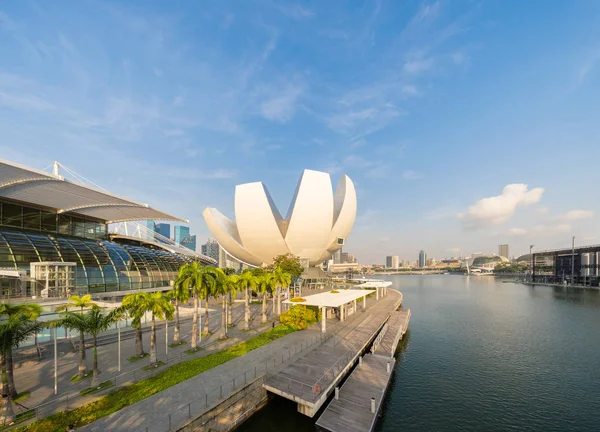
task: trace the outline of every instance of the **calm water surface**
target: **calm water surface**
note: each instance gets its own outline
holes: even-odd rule
[[[398,354],[399,358],[377,430],[386,431],[600,431],[600,292],[546,287],[531,288],[520,284],[504,283],[491,277],[469,277],[449,275],[432,276],[386,276],[404,295],[404,307],[413,310],[409,332]],[[295,412],[296,405],[284,400],[275,400],[240,427],[244,431],[315,431],[314,422]]]

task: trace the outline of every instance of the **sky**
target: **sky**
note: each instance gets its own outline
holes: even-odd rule
[[[511,256],[526,253],[532,243],[537,250],[570,246],[572,235],[578,244],[599,244],[600,78],[600,1],[414,1],[410,0],[320,1],[241,0],[233,1],[5,1],[0,3],[0,158],[44,170],[56,160],[107,190],[190,220],[191,230],[202,244],[210,235],[201,215],[205,207],[215,207],[232,219],[235,184],[264,181],[281,213],[285,214],[303,169],[327,171],[336,185],[340,174],[348,174],[357,186],[358,217],[344,248],[365,263],[383,263],[387,254],[414,261],[421,249],[437,259],[476,252],[497,253],[498,244],[509,243]]]

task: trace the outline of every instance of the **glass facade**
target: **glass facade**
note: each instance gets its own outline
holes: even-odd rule
[[[126,291],[170,286],[170,281],[175,279],[180,266],[192,259],[162,250],[101,240],[95,240],[83,238],[66,237],[38,232],[27,232],[2,226],[0,230],[0,268],[15,269],[30,272],[30,262],[72,262],[76,264],[75,268],[73,293],[98,293],[114,291]],[[45,286],[35,280],[24,282],[16,294],[25,296],[38,295]],[[34,221],[37,228],[38,221],[35,215],[27,218]],[[80,227],[85,231],[87,224],[85,220]],[[22,222],[24,213],[18,211],[7,214],[20,213]],[[73,219],[70,223],[78,224],[81,222]]]
[[[65,214],[58,214],[35,208],[29,207],[7,202],[0,202],[0,226],[47,233],[57,233],[65,235],[94,239],[106,239],[106,225],[103,223]]]

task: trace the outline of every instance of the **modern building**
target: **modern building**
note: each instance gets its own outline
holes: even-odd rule
[[[286,217],[282,217],[264,184],[260,182],[237,185],[235,192],[235,222],[213,208],[206,208],[203,213],[206,222],[213,235],[226,251],[241,262],[254,266],[270,265],[277,255],[292,253],[308,266],[313,266],[323,263],[335,252],[342,248],[354,224],[357,205],[354,184],[348,176],[344,175],[340,178],[334,195],[329,174],[305,169],[298,184]]]
[[[399,256],[386,256],[386,268],[396,269],[399,268],[399,264],[400,260],[399,261]]]
[[[182,246],[194,251],[196,250],[196,235],[190,235],[190,229],[188,226],[176,225],[174,228],[174,242]]]
[[[357,261],[356,257],[349,253],[345,252],[341,254],[341,263],[356,263]]]
[[[506,264],[511,263],[509,259],[505,257],[497,255],[485,255],[477,254],[465,260],[464,265],[470,272],[478,272],[489,273],[493,272],[496,266],[500,264]]]
[[[197,261],[209,265],[217,263],[213,259],[176,246],[133,235],[133,231],[109,232],[109,223],[112,227],[154,220],[186,221],[148,206],[66,179],[59,174],[57,163],[54,174],[50,174],[6,161],[0,159],[0,293],[4,298],[17,297],[24,298],[65,297],[68,292],[72,294],[94,294],[98,296],[118,296],[134,291],[168,291],[182,263]],[[137,228],[138,233],[145,231]]]
[[[139,224],[145,228],[144,231],[143,237],[148,240],[154,240],[154,236],[153,234],[155,231],[155,221],[147,220],[145,221],[140,221]]]
[[[158,223],[156,224],[155,225],[155,232],[161,236],[162,236],[168,239],[171,238],[170,233],[171,229],[170,224],[164,223]]]
[[[340,249],[334,252],[331,257],[333,259],[333,263],[336,264],[341,264],[342,262],[342,248],[340,248]]]
[[[201,250],[202,254],[211,258],[218,262],[219,261],[220,249],[221,249],[219,244],[214,238],[209,238],[206,243],[207,244],[202,245]]]
[[[509,245],[507,244],[500,244],[498,248],[498,255],[502,257],[509,258]]]
[[[427,263],[427,254],[425,253],[426,252],[422,250],[419,252],[418,261],[418,266],[419,268],[423,268],[426,267]]]
[[[600,287],[600,245],[590,245],[569,248],[539,251],[533,253],[533,268],[531,269],[533,280],[537,282],[556,283],[566,283],[585,286]],[[521,256],[518,260],[531,262],[531,256]]]

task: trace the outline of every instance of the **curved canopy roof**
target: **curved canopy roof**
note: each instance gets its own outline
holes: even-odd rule
[[[0,159],[0,197],[16,200],[21,202],[53,209],[58,213],[69,213],[99,219],[108,223],[141,220],[166,220],[184,222],[188,221],[154,209],[145,204],[138,203],[82,184],[65,179],[63,176],[51,174],[30,168]]]

